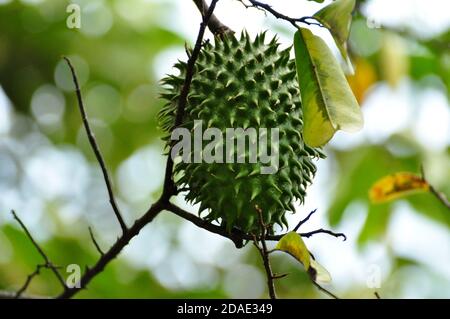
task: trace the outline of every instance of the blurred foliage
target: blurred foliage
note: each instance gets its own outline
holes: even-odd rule
[[[0,289],[17,289],[41,259],[18,226],[6,221],[10,207],[5,207],[7,193],[15,189],[19,201],[30,201],[30,207],[44,210],[44,217],[33,211],[17,211],[35,221],[36,229],[47,230],[47,237],[38,238],[47,253],[55,263],[64,267],[76,261],[79,265],[91,265],[98,256],[88,236],[87,225],[93,223],[97,232],[109,230],[110,234],[100,242],[106,247],[115,239],[114,228],[105,216],[111,213],[98,203],[106,198],[93,156],[85,138],[68,70],[61,60],[62,54],[71,57],[79,74],[86,103],[98,141],[102,148],[107,163],[114,173],[133,155],[151,145],[162,152],[155,115],[162,105],[158,98],[157,57],[172,50],[183,53],[185,39],[162,20],[175,6],[171,1],[134,1],[133,6],[127,7],[128,1],[84,1],[48,0],[34,5],[15,0],[0,6],[0,85],[12,103],[14,116],[10,132],[4,136],[0,130],[0,165],[0,201]],[[375,241],[382,242],[395,209],[395,203],[376,205],[369,203],[368,192],[375,181],[388,174],[400,171],[418,172],[421,164],[425,165],[431,183],[443,193],[450,194],[450,145],[441,152],[431,151],[416,141],[408,128],[381,142],[365,142],[354,147],[341,148],[331,144],[325,149],[332,167],[333,186],[327,217],[332,226],[338,227],[345,221],[347,209],[357,202],[367,214],[357,242],[362,249]],[[370,29],[361,13],[357,13],[351,30],[349,50],[357,72],[348,80],[362,107],[376,85],[387,83],[394,89],[406,78],[410,78],[416,90],[437,89],[449,98],[450,80],[450,31],[424,40],[407,30]],[[235,284],[244,291],[253,284],[238,279],[233,283],[229,276],[239,267],[234,264],[222,266],[193,263],[194,267],[211,267],[216,275],[214,282],[176,289],[164,284],[146,267],[140,267],[125,258],[119,258],[106,268],[78,297],[132,297],[143,298],[200,297],[216,298],[240,295],[230,293],[230,284]],[[82,162],[87,169],[86,195],[78,202],[81,216],[71,220],[61,207],[70,200],[64,196],[49,199],[39,192],[30,193],[26,166],[41,141],[44,146],[68,153],[80,151],[90,162]],[[276,282],[280,297],[323,297],[311,284],[307,274],[299,269],[297,261],[275,253],[272,258],[277,273],[289,273],[288,277]],[[402,295],[405,275],[418,274],[427,275],[431,284],[439,283],[441,278],[419,261],[392,254],[390,260],[392,272],[385,278],[390,296]],[[402,199],[416,211],[448,229],[450,225],[450,214],[431,194],[425,193]],[[223,261],[234,260],[228,252],[238,255],[236,263],[260,270],[257,279],[264,282],[262,265],[258,253],[250,247],[236,253],[227,241],[218,258]],[[80,31],[66,28],[66,5],[73,1],[87,8],[85,26]],[[184,248],[180,223],[165,220],[159,225],[167,232],[168,252],[175,254]],[[50,272],[45,270],[34,281],[28,292],[43,295],[56,295],[60,290]],[[31,106],[39,92],[50,92],[54,101],[62,98],[62,118],[52,117],[47,122],[43,119],[55,110]],[[133,212],[145,209],[159,188],[136,201],[118,196],[130,222],[135,216]],[[362,283],[340,294],[344,297],[371,296]],[[11,156],[18,173],[8,181],[9,170],[2,157]],[[449,296],[448,286],[433,292],[429,296]],[[143,251],[157,249],[157,245],[149,242]],[[38,196],[43,205],[32,206]],[[133,192],[136,188],[126,184]],[[360,7],[364,1],[356,1]]]
[[[165,288],[154,279],[148,271],[134,269],[122,261],[117,261],[108,266],[85,291],[81,291],[79,298],[93,298],[101,296],[103,298],[178,298],[184,295]],[[6,226],[1,229],[4,236],[1,240],[6,240],[13,246],[14,256],[9,262],[1,265],[0,280],[0,289],[10,289],[25,281],[24,275],[33,272],[35,265],[42,263],[42,259],[24,233],[10,226]],[[56,237],[45,244],[44,249],[49,257],[58,265],[70,265],[75,259],[79,265],[92,265],[98,257],[97,253],[91,249],[87,249],[79,239]],[[33,282],[33,290],[44,296],[53,296],[61,292],[61,288],[54,276],[49,270],[43,270],[41,275],[35,278]],[[193,291],[191,296],[195,298],[205,298],[209,297],[222,298],[226,296],[217,289]],[[90,242],[87,238],[83,242]]]
[[[410,171],[418,171],[422,162],[420,155],[416,154],[409,156],[395,156],[384,147],[376,146],[362,147],[353,152],[336,152],[336,157],[340,166],[340,175],[337,177],[339,181],[334,193],[334,199],[329,209],[329,217],[331,225],[335,225],[340,222],[348,205],[355,201],[365,204],[368,210],[368,214],[363,229],[360,234],[359,240],[362,244],[375,237],[380,237],[385,233],[393,207],[394,203],[390,202],[381,204],[370,204],[368,195],[368,191],[372,186],[380,177],[403,170]],[[442,205],[431,194],[427,193],[425,194],[419,194],[408,197],[404,200],[408,201],[416,210],[425,215],[438,221],[450,226],[450,216],[446,207]]]
[[[0,7],[1,13],[0,30],[8,30],[0,34],[0,83],[17,110],[24,113],[29,113],[32,94],[43,84],[58,82],[57,76],[62,73],[63,79],[59,83],[69,83],[64,87],[68,103],[64,117],[63,131],[57,130],[48,135],[56,142],[65,143],[76,143],[78,132],[80,128],[79,113],[76,105],[68,70],[61,60],[62,55],[72,57],[75,66],[80,74],[80,78],[89,81],[81,87],[85,93],[100,84],[107,85],[120,93],[118,101],[112,101],[119,105],[109,105],[99,112],[95,112],[95,118],[107,122],[108,106],[119,108],[122,113],[120,121],[114,121],[108,126],[116,151],[107,152],[106,156],[109,164],[115,166],[127,157],[140,146],[151,142],[157,135],[156,114],[161,104],[158,100],[158,91],[157,84],[160,79],[155,79],[151,67],[157,54],[171,46],[184,45],[184,39],[175,33],[158,25],[150,24],[143,28],[136,28],[116,15],[110,31],[101,36],[90,37],[75,29],[67,29],[66,24],[67,13],[65,9],[71,1],[48,1],[36,6],[23,5],[18,0],[11,3]],[[170,6],[162,3],[150,4],[143,8],[150,13],[171,10]],[[110,10],[107,3],[99,2],[101,6],[93,9],[101,15],[102,10]],[[106,133],[100,131],[97,136],[101,145]],[[97,106],[89,105],[90,111]],[[91,19],[98,18],[96,12]],[[58,73],[58,68],[66,68]],[[143,85],[146,90],[138,88]],[[107,98],[102,96],[97,99]],[[85,153],[90,156],[90,152]]]

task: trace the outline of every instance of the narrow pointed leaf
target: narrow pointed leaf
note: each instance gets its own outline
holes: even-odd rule
[[[353,66],[348,56],[347,47],[347,42],[349,35],[352,18],[351,14],[355,6],[355,0],[336,0],[316,13],[313,17],[317,20],[330,31],[343,58],[346,63],[348,70],[348,72],[353,74]]]
[[[277,244],[275,249],[280,250],[287,253],[291,255],[304,265],[305,269],[308,270],[310,266],[310,261],[311,259],[310,254],[304,242],[299,234],[295,232],[289,232],[281,238]]]
[[[341,130],[349,132],[354,132],[362,128],[363,122],[362,113],[340,66],[328,47],[322,39],[312,34],[310,30],[301,27],[296,33],[294,39],[294,44],[298,77],[304,113],[304,123],[303,134],[305,143],[312,147],[322,146],[329,141],[337,130]]]

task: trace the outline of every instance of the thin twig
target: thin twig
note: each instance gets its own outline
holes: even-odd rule
[[[328,290],[323,287],[313,280],[312,281],[312,282],[317,288],[331,297],[335,299],[341,299],[338,297],[334,294]]]
[[[255,208],[258,214],[258,219],[259,219],[261,235],[260,236],[259,241],[262,247],[259,247],[257,238],[253,235],[253,242],[256,247],[260,253],[264,266],[266,272],[267,282],[269,293],[270,299],[276,299],[276,295],[274,283],[274,276],[272,271],[270,262],[269,255],[266,243],[266,236],[268,227],[265,223],[263,217],[262,211],[260,207],[256,206]]]
[[[195,70],[195,64],[199,56],[202,46],[203,39],[206,28],[212,15],[217,3],[220,0],[213,0],[207,12],[203,16],[202,20],[194,48],[187,63],[186,72],[186,76],[179,96],[175,119],[175,123],[174,128],[178,127],[183,121],[187,100]],[[174,184],[172,175],[174,163],[170,155],[173,144],[170,148],[166,166],[163,189],[163,193],[161,198],[167,201],[172,195],[176,193],[176,188]]]
[[[92,268],[88,268],[81,278],[79,284],[71,288],[67,287],[60,295],[55,298],[59,299],[64,299],[73,297],[78,292],[86,287],[88,283],[104,269],[108,263],[115,259],[122,250],[146,225],[153,221],[153,220],[164,208],[164,203],[161,201],[157,201],[148,211],[129,228],[127,232],[122,235],[109,250],[104,253]]]
[[[300,221],[293,230],[295,232],[305,223],[309,220],[312,215],[318,210],[316,209],[315,209],[309,213],[307,217]]]
[[[346,241],[347,239],[346,235],[343,233],[338,233],[325,229],[321,228],[316,230],[304,233],[298,233],[303,237],[308,238],[314,235],[322,233],[323,234],[327,234],[334,237],[339,238],[337,237],[342,237],[343,241]]]
[[[374,294],[376,298],[377,299],[381,299],[381,297],[378,292],[374,292]]]
[[[241,248],[243,245],[243,241],[247,240],[251,240],[260,253],[263,259],[265,268],[268,275],[268,285],[271,298],[273,297],[272,292],[273,280],[285,277],[287,274],[277,276],[272,274],[270,263],[267,256],[273,251],[267,249],[265,242],[267,240],[272,240],[276,241],[281,239],[286,234],[276,235],[267,235],[265,231],[261,234],[260,242],[261,240],[262,248],[258,244],[258,238],[253,234],[247,234],[235,228],[228,232],[225,228],[210,223],[184,210],[176,205],[169,203],[166,209],[171,212],[184,219],[191,222],[197,226],[210,232],[215,233],[231,240],[234,242],[237,248]],[[310,237],[316,234],[323,233],[331,235],[335,237],[342,237],[346,240],[345,234],[341,233],[335,233],[329,230],[319,229],[314,231],[306,233],[299,233],[303,237]],[[338,297],[329,291],[313,281],[314,285],[327,294],[336,299],[338,299]],[[275,294],[274,289],[273,290],[273,294]]]
[[[450,202],[444,194],[438,191],[431,185],[429,185],[430,192],[446,207],[449,209],[450,209]]]
[[[290,274],[286,273],[285,274],[281,274],[279,275],[275,274],[273,275],[273,279],[281,279],[286,277]]]
[[[97,160],[101,168],[104,179],[107,189],[109,197],[109,201],[112,207],[123,233],[127,232],[127,227],[120,212],[114,196],[112,185],[105,162],[102,155],[99,147],[97,143],[93,132],[91,128],[88,120],[87,113],[86,113],[76,72],[69,58],[63,57],[67,63],[70,69],[75,87],[78,104],[82,119],[89,141],[94,153]]]
[[[299,28],[298,24],[296,23],[303,23],[309,25],[316,25],[322,27],[322,23],[321,25],[314,17],[307,16],[299,18],[293,18],[277,11],[270,5],[259,1],[253,0],[248,0],[248,2],[252,4],[250,5],[246,4],[243,0],[237,0],[240,2],[247,8],[251,8],[251,7],[266,11],[272,14],[275,18],[279,19],[284,20],[292,24],[295,28]],[[314,20],[314,22],[310,22],[309,20]]]
[[[240,230],[236,228],[231,229],[231,231],[226,230],[225,228],[211,223],[191,213],[190,213],[174,204],[169,203],[166,209],[171,212],[180,217],[194,224],[200,228],[202,228],[208,231],[229,239],[234,243],[237,248],[243,248],[243,241],[252,241],[253,239],[252,235],[245,233]],[[303,237],[309,238],[310,237],[317,234],[324,233],[332,236],[337,238],[341,236],[345,242],[346,238],[346,235],[342,233],[337,233],[322,228],[310,232],[302,233],[298,233]],[[275,241],[279,240],[286,234],[282,234],[278,235],[266,235],[266,240]]]
[[[169,202],[166,208],[168,211],[192,223],[198,227],[219,235],[226,238],[230,239],[235,244],[236,248],[242,248],[244,245],[243,240],[250,240],[254,239],[250,236],[244,237],[245,234],[237,229],[233,229],[229,232],[222,226],[215,225],[185,210],[174,204]]]
[[[104,254],[104,253],[100,247],[97,241],[96,240],[91,227],[87,228],[89,229],[90,236],[93,243],[96,249],[102,257]]]
[[[47,268],[48,265],[44,264],[39,264],[33,272],[27,276],[27,278],[25,282],[19,290],[18,289],[14,296],[14,299],[17,299],[21,297],[22,295],[27,289],[31,283],[31,282],[34,278],[40,274],[40,270],[43,268]]]
[[[438,191],[435,187],[430,184],[426,177],[425,172],[423,165],[422,164],[420,168],[422,180],[426,183],[428,184],[430,192],[446,207],[449,209],[450,209],[450,202],[444,194]]]
[[[63,278],[59,272],[57,268],[50,260],[43,250],[39,245],[34,239],[28,229],[15,212],[13,209],[11,212],[14,218],[19,224],[31,242],[43,259],[45,263],[45,267],[50,269],[54,274],[62,286],[65,288],[67,287]]]
[[[213,34],[216,35],[221,35],[229,33],[234,33],[229,27],[224,24],[213,14],[212,14],[210,18],[208,23],[208,27]],[[209,8],[205,0],[193,0],[198,9],[202,14],[204,16],[206,15],[209,10]]]

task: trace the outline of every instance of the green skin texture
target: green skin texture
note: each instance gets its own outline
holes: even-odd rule
[[[276,38],[265,44],[265,33],[258,35],[253,42],[244,32],[238,40],[234,35],[215,40],[215,45],[205,44],[198,58],[182,125],[193,133],[193,120],[203,120],[203,130],[209,127],[219,128],[225,137],[225,128],[269,128],[279,128],[279,169],[275,174],[260,175],[261,163],[248,163],[248,156],[245,163],[192,163],[176,162],[174,171],[177,186],[187,190],[186,200],[193,203],[200,203],[199,215],[202,211],[207,211],[206,220],[219,222],[229,230],[235,227],[247,233],[260,234],[261,230],[257,207],[261,208],[264,224],[271,225],[269,232],[273,231],[273,225],[287,226],[285,215],[287,211],[296,212],[292,204],[296,199],[303,203],[306,193],[306,188],[317,171],[312,159],[325,157],[319,149],[312,149],[304,144],[302,134],[302,110],[294,60],[289,57],[290,48],[279,52]],[[180,71],[180,75],[170,75],[162,81],[169,89],[161,96],[169,102],[160,112],[160,124],[164,131],[170,134],[174,126],[177,103],[186,72],[186,63],[180,61],[174,66]],[[203,142],[203,146],[209,142]],[[270,146],[270,135],[268,141]]]

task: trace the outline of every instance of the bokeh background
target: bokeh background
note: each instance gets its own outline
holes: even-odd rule
[[[160,195],[165,161],[156,115],[161,106],[159,81],[178,59],[186,60],[184,43],[193,44],[201,18],[192,1],[186,0],[0,0],[0,290],[16,290],[42,260],[13,219],[9,211],[14,208],[54,262],[64,267],[69,264],[88,265],[94,263],[98,255],[89,237],[88,226],[92,227],[101,246],[106,250],[120,233],[107,199],[107,193],[81,123],[69,70],[60,57],[65,54],[71,58],[78,72],[87,109],[93,128],[112,174],[119,203],[129,224]],[[328,158],[318,162],[318,173],[306,201],[289,219],[293,225],[314,208],[318,211],[302,230],[328,227],[347,234],[347,242],[320,234],[306,240],[306,244],[334,278],[326,287],[342,297],[373,298],[376,290],[385,298],[450,298],[450,212],[430,194],[419,194],[387,204],[373,205],[368,200],[368,190],[377,179],[397,171],[418,172],[422,163],[431,183],[445,194],[450,195],[450,110],[449,101],[450,73],[450,3],[445,0],[358,0],[350,41],[350,48],[357,73],[348,79],[362,107],[365,118],[365,128],[355,135],[340,133],[324,148]],[[260,258],[251,244],[237,251],[231,242],[196,227],[168,213],[163,213],[138,236],[78,297],[122,297],[257,298],[266,296],[265,278]],[[284,47],[291,45],[294,30],[288,25],[254,9],[247,9],[235,0],[220,0],[216,12],[219,18],[238,33],[245,28],[253,35],[266,29],[280,37]],[[275,254],[272,258],[276,273],[288,272],[289,276],[277,282],[278,295],[285,298],[326,297],[311,285],[301,266],[287,255]],[[266,0],[278,10],[293,16],[311,15],[324,5],[304,0],[288,1]],[[58,282],[45,270],[32,284],[28,293],[53,296],[59,292]],[[77,3],[82,8],[81,29],[69,29],[66,25],[68,3]],[[336,53],[329,33],[314,27],[314,32],[324,37]],[[186,206],[181,195],[176,201],[194,213],[197,208]]]

